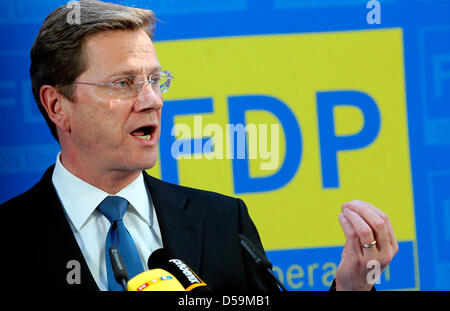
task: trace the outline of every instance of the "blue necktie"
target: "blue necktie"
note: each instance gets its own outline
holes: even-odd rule
[[[136,247],[131,236],[125,226],[123,221],[123,217],[128,207],[128,201],[122,197],[116,196],[109,196],[104,200],[102,201],[98,207],[99,211],[108,219],[111,225],[106,238],[105,253],[106,266],[107,270],[108,289],[111,291],[123,291],[121,284],[116,281],[112,268],[109,253],[109,248],[113,246],[117,247],[127,270],[129,275],[129,279],[140,273],[144,272],[144,270]]]

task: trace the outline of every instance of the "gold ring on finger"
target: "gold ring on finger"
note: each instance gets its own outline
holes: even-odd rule
[[[374,246],[375,244],[376,246],[376,240],[373,240],[372,242],[365,244],[367,243],[363,243],[362,246],[364,248],[370,248]]]

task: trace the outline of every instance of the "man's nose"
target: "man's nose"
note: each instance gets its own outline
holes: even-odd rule
[[[155,89],[149,82],[143,84],[141,89],[140,89],[135,103],[135,107],[134,107],[136,111],[149,110],[156,110],[161,109],[163,105],[161,93],[160,94],[159,89]]]

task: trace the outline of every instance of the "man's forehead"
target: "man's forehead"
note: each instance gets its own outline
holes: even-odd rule
[[[117,58],[130,55],[131,54],[156,54],[154,48],[153,43],[144,30],[136,31],[126,31],[120,30],[118,31],[108,31],[95,34],[87,38],[85,46],[87,52],[93,54],[93,56],[98,55],[113,57]]]
[[[110,76],[122,74],[132,74],[149,73],[159,69],[160,71],[160,65],[152,42],[145,31],[108,31],[94,35],[87,40],[85,45],[87,58],[89,65],[97,70],[101,69]]]
[[[136,29],[134,30],[108,30],[102,31],[92,34],[90,34],[87,38],[86,42],[93,41],[99,42],[111,40],[114,41],[121,38],[125,38],[129,39],[133,37],[137,39],[144,39],[148,42],[152,42],[147,32],[143,29]]]

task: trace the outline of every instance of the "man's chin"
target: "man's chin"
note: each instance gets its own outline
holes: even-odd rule
[[[154,157],[149,157],[146,159],[141,159],[141,160],[137,166],[139,169],[144,170],[150,169],[154,167],[155,166],[157,161],[157,157],[156,156]]]
[[[126,158],[117,159],[115,163],[121,163],[115,167],[120,170],[134,172],[150,169],[156,165],[157,161],[157,154],[153,153],[149,154],[150,153],[139,154],[132,155]]]

